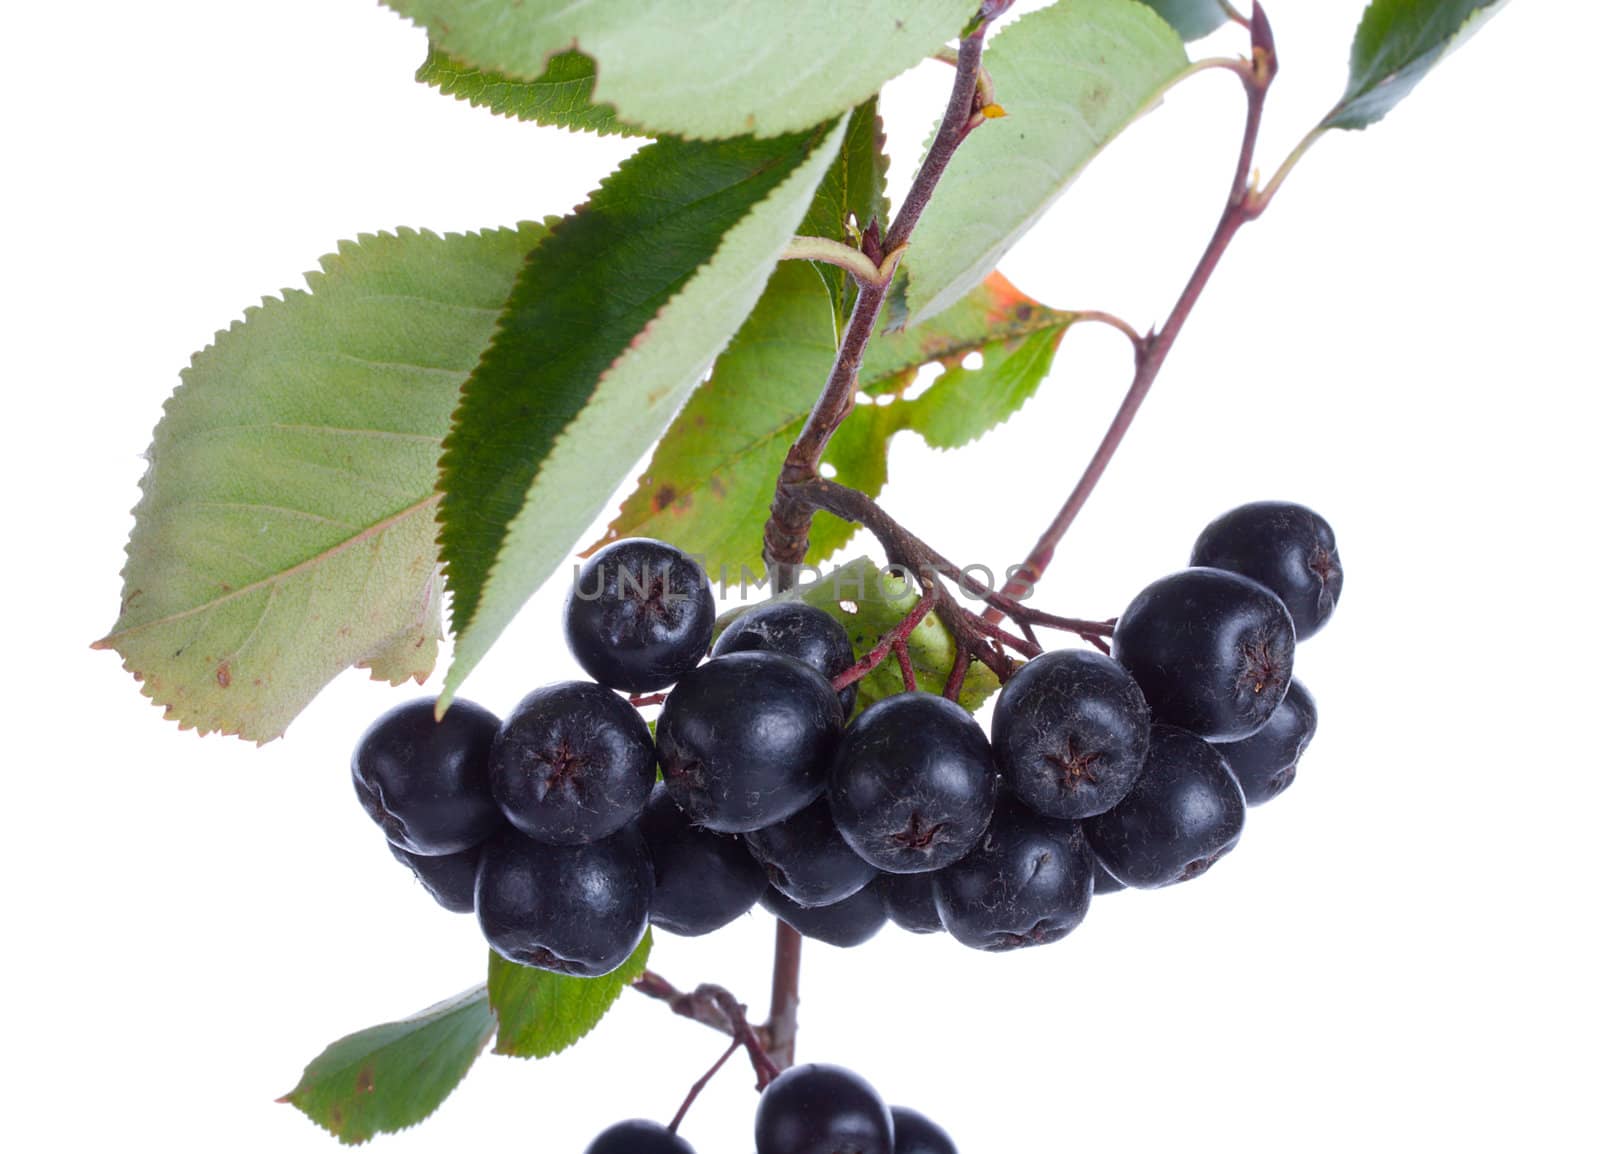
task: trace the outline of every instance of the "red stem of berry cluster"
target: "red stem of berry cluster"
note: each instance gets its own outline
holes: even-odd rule
[[[1253,186],[1251,176],[1265,100],[1278,68],[1274,40],[1265,12],[1257,4],[1249,21],[1252,38],[1252,57],[1237,66],[1248,100],[1242,145],[1227,203],[1210,241],[1163,326],[1142,338],[1134,336],[1135,375],[1116,414],[1076,485],[1003,591],[1017,597],[1035,586],[1052,559],[1061,540],[1086,503],[1121,444],[1183,328],[1235,235],[1243,225],[1259,217],[1268,202]],[[997,621],[998,615],[992,607],[986,616]]]
[[[943,694],[957,699],[973,660],[979,660],[1004,681],[1014,669],[1007,649],[1027,659],[1042,652],[1035,629],[1067,630],[1105,652],[1115,622],[1064,617],[1031,608],[1018,600],[1038,582],[1066,532],[1107,469],[1179,335],[1237,231],[1264,211],[1277,182],[1263,195],[1250,179],[1265,100],[1277,70],[1273,35],[1259,3],[1247,22],[1252,39],[1252,56],[1235,67],[1246,89],[1247,111],[1242,144],[1227,204],[1208,244],[1164,325],[1145,336],[1109,313],[1082,313],[1080,317],[1112,324],[1128,336],[1135,349],[1135,374],[1123,402],[1077,484],[1023,563],[999,591],[979,583],[901,525],[865,494],[822,478],[819,471],[827,443],[854,406],[860,364],[883,307],[888,286],[863,282],[828,380],[780,472],[764,539],[764,556],[778,590],[792,588],[805,557],[813,514],[821,510],[866,528],[882,545],[890,562],[916,580],[922,595],[914,608],[859,661],[834,681],[837,689],[850,685],[895,653],[908,689],[916,687],[906,639],[930,611],[937,614],[953,635],[956,655]],[[748,1050],[761,1087],[794,1061],[802,938],[790,926],[778,921],[769,1016],[765,1025],[750,1026],[738,1001],[722,987],[702,986],[686,994],[649,971],[634,984],[641,992],[668,1003],[674,1011],[729,1035],[734,1044],[693,1088],[673,1122],[673,1129],[706,1084],[739,1046]],[[962,40],[956,61],[956,79],[943,120],[901,209],[885,235],[874,220],[864,231],[862,250],[877,264],[903,249],[957,146],[984,119],[977,99],[984,25]],[[945,582],[986,607],[980,616],[960,604]],[[1011,0],[986,0],[982,14],[987,21],[1007,9]],[[1016,633],[999,624],[1009,619]]]

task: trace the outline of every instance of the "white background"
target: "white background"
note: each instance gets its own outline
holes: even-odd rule
[[[1320,701],[1323,726],[1289,795],[1251,816],[1243,847],[1196,886],[1099,900],[1083,928],[1059,946],[997,958],[890,930],[857,952],[807,948],[801,1056],[847,1064],[946,1122],[968,1154],[1016,1150],[1593,1149],[1596,1060],[1594,629],[1594,216],[1592,52],[1600,17],[1574,2],[1512,5],[1376,129],[1319,144],[1264,220],[1243,233],[1040,595],[1062,613],[1113,615],[1146,582],[1184,563],[1192,536],[1213,515],[1248,498],[1299,498],[1326,513],[1339,531],[1349,589],[1331,628],[1304,649],[1299,670]],[[142,448],[186,357],[261,295],[291,284],[341,237],[404,224],[456,231],[570,210],[629,147],[503,121],[413,84],[425,37],[387,12],[355,0],[26,6],[7,13],[5,309],[9,495],[5,883],[5,1143],[17,1149],[332,1150],[333,1141],[275,1098],[333,1037],[414,1011],[480,980],[485,951],[472,923],[437,911],[390,859],[349,789],[346,760],[356,734],[397,696],[350,674],[268,748],[177,732],[91,640],[111,625]],[[1209,231],[1232,165],[1242,102],[1231,78],[1215,72],[1189,83],[1113,148],[1004,267],[1048,304],[1112,309],[1146,325],[1165,311]],[[956,456],[897,441],[886,504],[961,560],[1016,561],[1070,485],[1126,383],[1127,353],[1116,334],[1086,327],[1067,336],[1056,371],[1022,418]],[[631,994],[592,1038],[558,1062],[485,1058],[433,1119],[381,1149],[576,1151],[613,1119],[669,1114],[721,1043]],[[1269,170],[1337,93],[1359,0],[1274,4],[1283,64],[1260,154]],[[557,635],[559,588],[534,599],[467,691],[496,710],[573,669]],[[707,941],[662,940],[652,964],[679,984],[718,979],[763,1008],[770,919],[760,913]],[[749,1071],[731,1066],[685,1125],[701,1154],[749,1150]],[[925,65],[886,98],[898,191],[947,87],[948,70]]]

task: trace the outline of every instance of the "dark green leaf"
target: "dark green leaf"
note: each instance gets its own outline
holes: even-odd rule
[[[1204,37],[1223,25],[1228,19],[1228,15],[1218,0],[1142,0],[1172,26],[1186,42]]]
[[[841,123],[790,137],[702,142],[667,139],[645,146],[606,180],[584,208],[559,222],[530,256],[503,312],[494,340],[465,386],[440,462],[440,544],[450,591],[457,646],[443,696],[448,699],[532,592],[552,573],[637,458],[646,451],[754,304],[839,147],[845,126]]]
[[[496,114],[532,122],[603,134],[640,135],[639,130],[619,122],[612,106],[592,102],[596,66],[589,57],[575,50],[551,55],[543,72],[536,79],[521,81],[457,62],[430,42],[428,55],[416,74],[416,80],[478,107],[485,107]]]
[[[638,489],[626,499],[607,537],[641,535],[665,538],[704,558],[714,579],[737,583],[743,570],[761,576],[760,545],[775,478],[834,357],[833,319],[826,291],[804,265],[785,263],[774,276],[755,311],[660,442]],[[880,334],[869,346],[859,387],[870,395],[898,396],[908,389],[921,365],[944,361],[947,371],[919,397],[856,407],[833,439],[825,459],[839,482],[877,496],[885,485],[888,439],[903,428],[916,431],[937,447],[954,447],[981,435],[1015,411],[1037,387],[1071,315],[1048,310],[996,275],[929,323],[898,334]],[[855,530],[830,516],[820,515],[814,523],[810,559],[814,564],[842,547]],[[981,369],[960,369],[960,359],[975,351],[985,359]]]
[[[800,587],[770,600],[801,600],[830,614],[848,630],[857,657],[864,655],[918,603],[917,587],[895,572],[885,572],[873,559],[862,557],[820,575],[803,578]],[[944,624],[931,614],[921,621],[906,640],[919,689],[934,693],[942,692],[955,658],[955,641]],[[905,689],[899,663],[891,657],[859,682],[857,710]],[[958,699],[965,709],[975,712],[1000,685],[993,672],[979,662],[971,663]],[[755,605],[744,605],[726,614],[717,622],[719,631]]]
[[[799,235],[823,237],[859,246],[860,236],[876,218],[882,230],[888,228],[888,210],[885,187],[888,164],[882,127],[875,97],[852,112],[839,154],[820,184],[808,213],[798,229]],[[839,267],[818,262],[813,265],[826,284],[835,309],[841,331],[855,298],[855,284],[849,273]]]
[[[644,972],[652,944],[649,931],[631,957],[612,973],[593,979],[570,977],[509,962],[492,952],[489,960],[488,997],[499,1024],[494,1053],[527,1058],[545,1058],[570,1047],[594,1029],[626,987]]]
[[[1349,84],[1339,104],[1322,122],[1327,128],[1362,129],[1380,120],[1413,89],[1442,58],[1480,28],[1486,19],[1502,6],[1505,0],[1373,0],[1366,10],[1352,46]]]
[[[495,1024],[484,985],[480,985],[411,1017],[358,1032],[334,1042],[307,1066],[297,1086],[278,1101],[290,1103],[345,1144],[361,1144],[379,1133],[392,1133],[416,1124],[431,1114],[461,1081],[493,1033]]]
[[[388,5],[426,27],[435,42],[457,60],[516,79],[530,80],[543,73],[551,56],[577,48],[597,62],[596,99],[614,104],[621,119],[652,132],[689,138],[766,137],[802,130],[840,115],[873,96],[887,80],[925,59],[958,34],[977,7],[977,0],[926,0],[862,3],[858,0],[740,0],[677,0],[643,3],[638,0],[586,0],[576,3],[524,0],[385,0]]]

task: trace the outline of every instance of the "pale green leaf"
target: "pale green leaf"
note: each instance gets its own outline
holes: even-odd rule
[[[388,5],[427,28],[433,41],[460,62],[514,79],[532,80],[544,73],[550,56],[576,48],[595,60],[598,76],[592,99],[614,105],[620,118],[651,132],[693,138],[772,136],[804,129],[841,114],[871,97],[887,80],[921,61],[958,35],[976,9],[976,0],[775,0],[581,0],[386,0]]]
[[[489,955],[488,998],[499,1024],[494,1053],[527,1058],[545,1058],[569,1048],[595,1028],[629,984],[644,973],[653,943],[649,930],[630,958],[611,973],[595,978],[572,977],[510,962],[495,953]]]
[[[443,697],[447,702],[525,601],[555,570],[631,466],[661,434],[671,417],[754,305],[839,147],[846,125],[844,121],[801,137],[704,143],[662,140],[631,156],[583,210],[559,224],[525,267],[492,344],[467,386],[441,461],[441,546],[452,596],[456,646]]]
[[[280,1100],[296,1107],[346,1145],[362,1144],[379,1133],[392,1133],[415,1125],[430,1115],[462,1080],[495,1030],[495,1022],[484,985],[480,985],[409,1018],[360,1031],[332,1043],[307,1066],[297,1086]]]
[[[1504,4],[1505,0],[1373,0],[1366,10],[1352,46],[1349,81],[1342,99],[1323,122],[1325,128],[1362,129],[1380,120],[1413,89],[1436,64],[1478,30]]]
[[[388,681],[427,676],[437,647],[436,461],[460,387],[490,341],[496,318],[527,253],[546,231],[528,223],[517,229],[448,237],[407,231],[346,243],[307,278],[311,289],[264,301],[193,359],[156,430],[129,544],[120,617],[98,647],[116,649],[148,695],[182,725],[261,741],[275,738],[324,685],[345,668],[363,664]]]
[[[618,121],[614,108],[591,101],[596,74],[593,61],[580,52],[563,52],[550,57],[542,74],[531,80],[517,80],[457,62],[431,43],[427,57],[415,75],[418,81],[491,112],[531,122],[606,135],[638,135],[636,130]]]
[[[909,272],[908,305],[913,324],[952,305],[979,282],[1113,138],[1154,103],[1188,64],[1181,40],[1169,25],[1138,0],[1068,0],[1023,17],[997,35],[985,58],[1004,117],[981,124],[959,148],[916,231],[903,266]]]

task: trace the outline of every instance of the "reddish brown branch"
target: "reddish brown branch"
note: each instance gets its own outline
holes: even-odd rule
[[[1274,41],[1266,15],[1258,3],[1251,16],[1252,58],[1236,69],[1243,82],[1248,102],[1243,138],[1227,203],[1210,241],[1163,326],[1149,336],[1136,342],[1136,364],[1134,378],[1110,425],[1073,490],[1002,592],[1015,597],[1034,587],[1050,563],[1061,540],[1087,502],[1121,444],[1190,315],[1238,230],[1262,212],[1266,203],[1253,195],[1250,179],[1266,96],[1277,71]],[[997,621],[1002,612],[993,602],[985,617]]]
[[[798,1019],[800,963],[803,937],[785,922],[777,920],[776,928],[771,997],[768,1019],[764,1027],[769,1055],[781,1069],[793,1065]]]
[[[700,1094],[731,1057],[741,1048],[742,1043],[735,1038],[728,1046],[708,1071],[692,1085],[685,1098],[667,1128],[670,1133],[676,1133],[688,1111]]]
[[[892,650],[897,653],[903,649],[908,638],[934,606],[935,601],[932,596],[924,595],[913,607],[908,614],[891,629],[883,634],[875,645],[854,664],[836,676],[832,683],[835,690],[842,690],[859,681],[882,663]]]
[[[887,283],[862,283],[849,321],[825,385],[781,468],[763,542],[764,558],[779,591],[792,585],[808,548],[812,509],[793,499],[790,486],[817,477],[828,442],[854,406],[861,359],[876,328],[888,290]],[[961,41],[957,56],[956,76],[941,125],[886,236],[870,225],[863,238],[863,251],[876,265],[904,248],[957,148],[981,119],[976,100],[985,26],[981,25]]]

